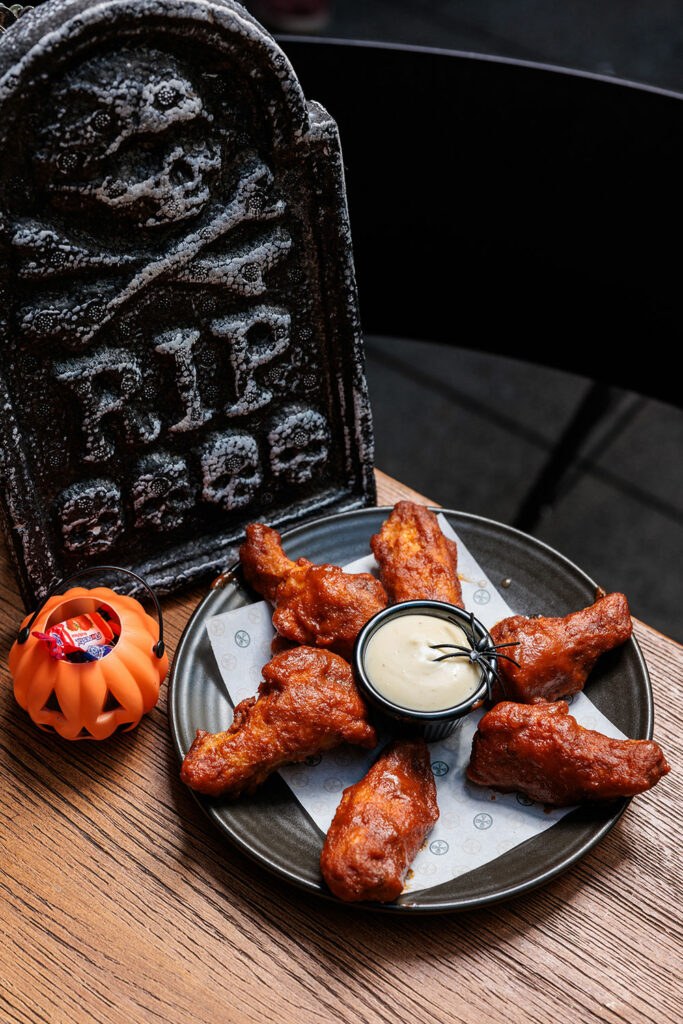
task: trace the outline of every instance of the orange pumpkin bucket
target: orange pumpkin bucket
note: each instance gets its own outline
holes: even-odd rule
[[[158,598],[143,579],[129,570],[113,566],[97,566],[76,573],[56,585],[33,613],[24,620],[9,656],[9,669],[13,678],[15,699],[41,729],[56,732],[65,739],[105,739],[115,732],[132,730],[157,703],[160,685],[169,670],[163,637],[163,622]],[[120,633],[117,643],[99,660],[78,663],[54,658],[45,643],[33,634],[43,633],[60,623],[102,610]],[[133,578],[145,587],[153,600],[158,618],[158,625],[137,600],[104,587],[89,589],[74,587],[61,594],[55,593],[77,578],[98,572],[121,572]]]

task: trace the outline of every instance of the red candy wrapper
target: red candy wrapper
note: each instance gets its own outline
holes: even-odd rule
[[[43,641],[48,648],[50,655],[57,660],[68,660],[74,662],[79,662],[99,660],[111,651],[116,643],[120,634],[120,624],[112,622],[106,609],[101,608],[96,611],[63,621],[50,627],[46,633],[34,632],[33,636]]]

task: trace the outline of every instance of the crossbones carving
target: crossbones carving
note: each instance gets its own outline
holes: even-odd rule
[[[231,294],[254,297],[265,292],[264,274],[282,260],[291,248],[290,234],[280,222],[286,209],[283,201],[273,197],[273,174],[255,150],[247,149],[226,169],[222,152],[231,146],[230,130],[216,128],[206,106],[173,57],[153,52],[132,54],[123,51],[104,60],[93,59],[67,76],[55,91],[56,118],[41,130],[34,161],[37,176],[53,209],[88,213],[89,231],[103,216],[131,222],[145,247],[122,252],[111,251],[106,237],[91,243],[61,226],[24,219],[14,226],[13,244],[19,259],[19,278],[43,284],[45,293],[19,311],[19,325],[27,339],[57,337],[74,349],[84,348],[120,310],[159,281],[209,285]],[[228,202],[211,202],[211,181],[227,170],[233,185]],[[162,228],[188,222],[183,237],[159,242],[155,236]],[[232,243],[230,237],[238,226],[253,225],[256,230]],[[77,289],[69,287],[69,278],[78,278]]]

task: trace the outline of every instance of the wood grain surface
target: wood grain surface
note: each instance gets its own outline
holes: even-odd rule
[[[679,1023],[681,1016],[680,838],[683,831],[681,692],[683,648],[639,622],[635,628],[652,676],[656,710],[655,734],[674,768],[656,789],[636,799],[606,839],[566,874],[534,892],[483,911],[438,916],[392,917],[329,904],[285,884],[245,858],[211,827],[180,782],[167,722],[165,686],[159,704],[136,730],[102,743],[69,743],[38,731],[14,701],[5,660],[23,611],[4,553],[1,567],[2,680],[0,758],[0,1021],[4,1024],[209,1024],[342,1022],[426,1024],[637,1022]],[[164,602],[171,654],[200,592]],[[379,473],[379,503],[419,496]]]

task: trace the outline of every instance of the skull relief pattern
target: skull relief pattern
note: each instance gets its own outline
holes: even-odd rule
[[[2,238],[15,271],[7,330],[13,340],[3,366],[38,501],[50,514],[42,520],[72,569],[96,553],[139,564],[140,553],[163,562],[164,546],[205,535],[211,545],[246,508],[276,520],[297,502],[321,507],[349,465],[349,437],[358,426],[343,422],[345,399],[334,376],[340,356],[328,352],[321,309],[325,300],[317,249],[318,214],[312,203],[314,168],[305,148],[279,142],[238,54],[226,68],[225,56],[207,49],[203,59],[135,40],[89,53],[33,81],[35,111],[21,131],[15,157],[2,185]]]

